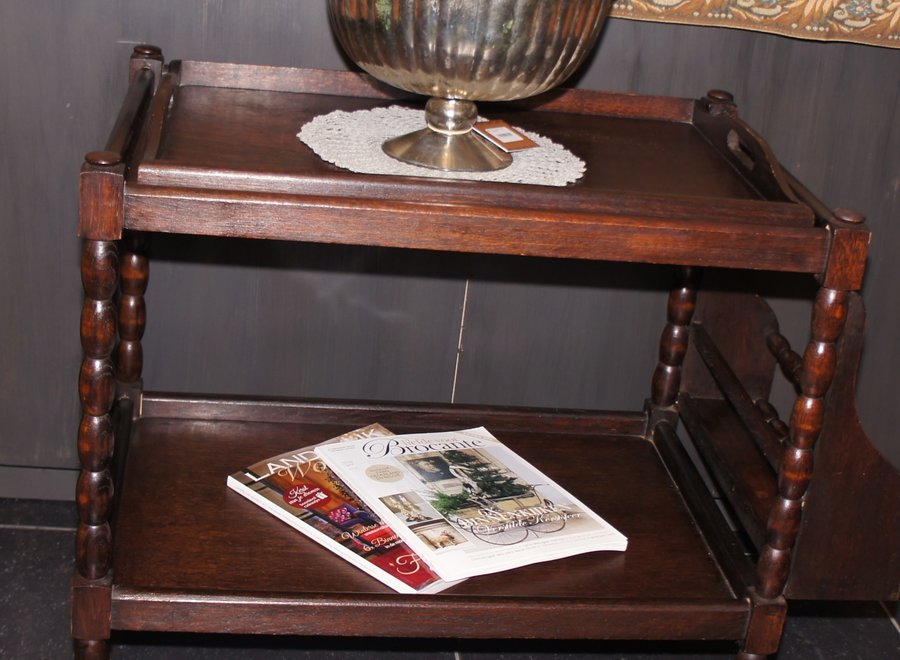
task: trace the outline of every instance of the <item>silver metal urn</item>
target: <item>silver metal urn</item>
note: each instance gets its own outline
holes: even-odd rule
[[[328,0],[329,17],[335,36],[349,57],[372,76],[399,89],[429,96],[425,110],[426,126],[421,130],[386,141],[382,149],[392,157],[426,167],[451,171],[490,171],[508,166],[512,157],[470,132],[478,114],[474,101],[499,101],[519,99],[539,94],[565,81],[578,67],[595,44],[613,0]]]

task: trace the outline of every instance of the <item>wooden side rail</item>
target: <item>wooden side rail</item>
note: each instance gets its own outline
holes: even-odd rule
[[[136,133],[136,126],[142,110],[150,96],[156,76],[150,68],[140,68],[131,83],[118,115],[105,146],[106,151],[122,156],[128,149]]]
[[[162,55],[158,48],[150,46],[140,46],[135,49],[131,59],[131,67],[129,79],[129,86],[102,152],[94,152],[98,165],[113,166],[121,162],[134,145],[140,132],[140,127],[145,111],[159,81],[162,65]]]
[[[769,423],[764,413],[751,398],[727,362],[702,324],[695,323],[692,327],[691,338],[698,353],[706,365],[724,397],[728,401],[753,440],[773,469],[777,471],[781,463],[783,450],[781,439]]]
[[[172,62],[167,65],[161,74],[156,93],[150,103],[148,111],[147,128],[142,148],[138,151],[142,153],[141,163],[155,159],[159,151],[163,133],[168,115],[169,109],[179,88],[181,71],[179,62]]]
[[[728,525],[691,461],[671,423],[664,420],[655,426],[653,432],[654,442],[665,463],[671,467],[671,473],[676,481],[683,497],[688,503],[713,552],[727,579],[737,593],[753,584],[754,572],[752,561],[737,537],[728,529]]]
[[[735,520],[743,529],[750,542],[758,549],[764,545],[767,521],[777,493],[777,467],[781,462],[784,425],[769,402],[776,362],[765,344],[765,336],[779,325],[766,301],[743,288],[744,283],[731,272],[707,271],[704,278],[707,284],[699,294],[684,369],[684,377],[678,399],[678,414],[706,469]],[[769,447],[768,458],[761,447]]]
[[[714,479],[719,492],[756,548],[760,548],[765,538],[766,522],[777,491],[776,474],[750,438],[747,431],[726,401],[719,399],[697,399],[683,392],[678,401],[679,415],[710,476]]]

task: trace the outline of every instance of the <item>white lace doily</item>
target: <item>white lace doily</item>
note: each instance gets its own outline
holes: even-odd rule
[[[424,111],[395,106],[350,112],[338,110],[316,117],[303,126],[297,137],[313,150],[322,159],[339,167],[359,173],[417,176],[559,186],[565,186],[579,179],[585,171],[585,163],[565,148],[543,136],[519,129],[540,147],[514,152],[512,164],[501,170],[489,172],[446,172],[405,163],[389,157],[382,150],[381,145],[387,139],[421,129],[425,126]]]

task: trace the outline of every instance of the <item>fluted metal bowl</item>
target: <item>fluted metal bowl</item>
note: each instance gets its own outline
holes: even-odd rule
[[[389,155],[404,161],[442,170],[481,171],[499,169],[512,162],[508,154],[469,133],[478,113],[473,101],[497,101],[519,99],[535,95],[560,84],[578,68],[597,40],[613,0],[327,0],[332,31],[350,58],[375,78],[401,89],[431,97],[426,105],[426,129],[386,141],[383,148]]]

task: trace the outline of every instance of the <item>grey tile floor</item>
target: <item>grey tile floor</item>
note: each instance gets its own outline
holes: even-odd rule
[[[705,659],[733,658],[734,649],[729,645],[606,643],[589,647],[579,644],[552,642],[487,642],[467,643],[448,641],[351,640],[340,638],[272,638],[146,634],[127,634],[114,637],[113,657],[122,658],[180,660],[304,658],[378,660],[533,660],[638,659],[642,660]],[[73,503],[0,499],[0,555],[3,559],[0,577],[0,658],[54,660],[73,656],[68,633],[69,587],[73,566],[75,511]],[[875,660],[900,658],[900,628],[882,603],[793,604],[778,660],[843,659]]]

